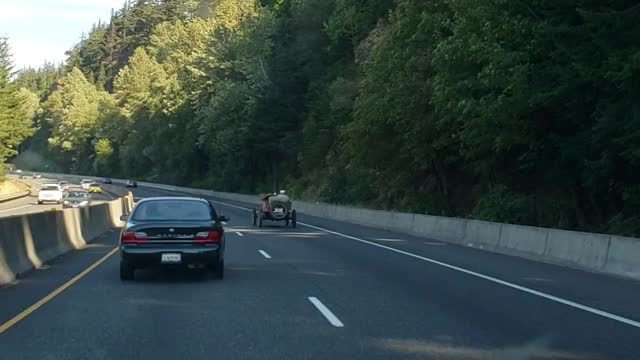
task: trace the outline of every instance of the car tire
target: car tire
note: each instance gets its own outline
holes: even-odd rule
[[[218,279],[223,279],[224,277],[224,260],[221,260],[216,264],[214,269],[215,273],[215,277]]]
[[[123,281],[129,281],[134,280],[135,272],[135,268],[129,264],[121,260],[120,265],[120,279]]]
[[[297,214],[295,210],[293,210],[292,213],[291,218],[292,228],[294,228],[294,230],[297,226]]]
[[[263,222],[262,217],[259,217],[258,222],[259,229],[260,228],[264,227],[263,226]]]

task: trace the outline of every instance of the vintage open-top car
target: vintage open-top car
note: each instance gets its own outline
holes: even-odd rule
[[[292,203],[284,190],[281,190],[279,194],[267,194],[261,195],[261,205],[259,209],[253,209],[252,215],[253,225],[256,226],[263,227],[263,220],[278,221],[284,221],[287,227],[290,223],[293,228],[296,228],[296,212],[292,207]]]

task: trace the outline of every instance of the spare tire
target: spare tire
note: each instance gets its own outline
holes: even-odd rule
[[[271,217],[275,220],[283,220],[287,217],[289,209],[288,208],[286,203],[280,202],[275,201],[271,203],[271,211],[270,209]]]

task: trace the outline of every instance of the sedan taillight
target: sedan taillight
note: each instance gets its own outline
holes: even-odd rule
[[[216,231],[206,231],[202,232],[198,232],[195,236],[194,241],[200,243],[215,242],[219,242],[221,236],[220,232]]]
[[[125,244],[126,243],[139,243],[148,241],[148,237],[146,233],[142,232],[124,231],[121,238],[121,243]]]

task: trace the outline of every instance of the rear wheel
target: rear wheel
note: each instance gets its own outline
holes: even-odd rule
[[[225,278],[224,277],[224,260],[222,260],[218,262],[214,269],[216,278],[221,279]]]
[[[127,281],[134,280],[134,276],[135,270],[133,266],[124,261],[120,261],[120,279],[123,281]]]
[[[259,217],[258,221],[259,223],[259,227],[262,228],[263,226],[263,221],[262,217]]]
[[[296,212],[294,209],[291,214],[291,218],[292,228],[294,228],[295,229],[297,225],[297,217]]]
[[[252,214],[252,225],[255,226],[257,225],[257,213],[256,209],[253,209]]]

